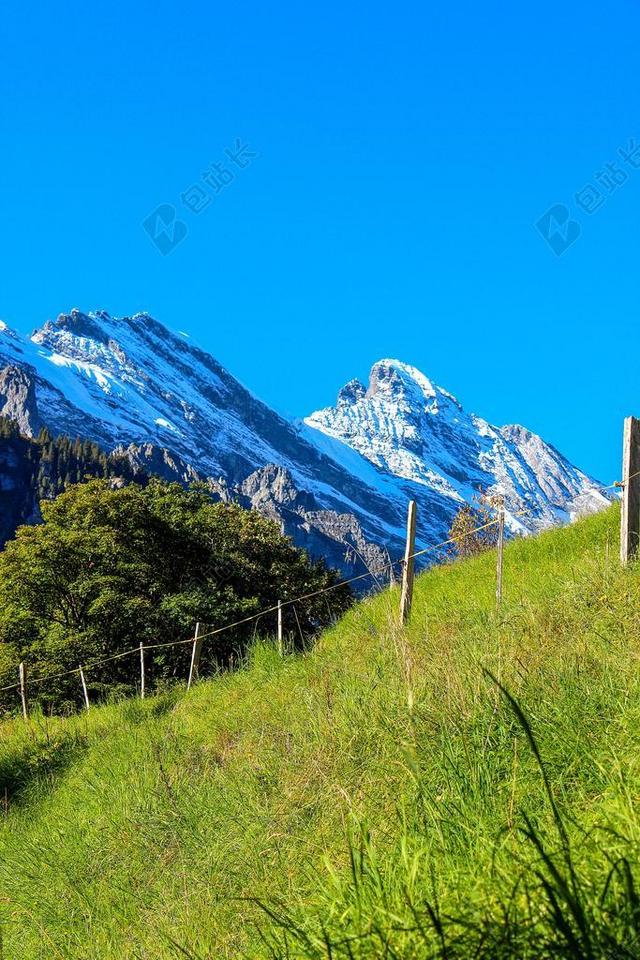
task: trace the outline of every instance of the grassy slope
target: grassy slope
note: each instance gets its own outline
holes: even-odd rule
[[[597,902],[616,854],[632,858],[640,837],[640,669],[640,581],[635,570],[620,571],[616,556],[618,513],[615,509],[565,530],[509,545],[505,558],[505,605],[500,616],[494,615],[494,555],[432,571],[418,580],[411,624],[405,632],[394,627],[398,592],[387,592],[355,608],[308,656],[280,661],[270,648],[258,647],[246,671],[199,685],[188,696],[173,694],[96,709],[86,718],[5,722],[0,728],[0,779],[10,787],[9,809],[0,828],[0,912],[5,960],[41,958],[298,957],[452,957],[480,956],[598,956],[607,937],[618,944],[616,956],[637,956],[633,891],[621,867],[610,883],[602,909]],[[531,723],[572,846],[572,865],[580,879],[562,890],[569,868],[540,771],[523,728],[482,666],[486,665],[517,698]],[[522,829],[527,819],[561,870],[557,877]],[[444,948],[430,918],[430,911],[442,913]],[[561,914],[548,920],[555,894]],[[265,902],[278,924],[253,899]]]

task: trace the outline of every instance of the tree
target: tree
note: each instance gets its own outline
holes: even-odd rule
[[[213,503],[207,493],[152,479],[145,487],[134,484],[116,488],[109,480],[94,480],[72,487],[53,501],[42,501],[43,524],[21,528],[0,555],[0,687],[13,681],[19,660],[27,661],[31,675],[52,675],[84,664],[94,693],[120,686],[130,691],[137,679],[136,657],[111,660],[103,666],[91,667],[93,662],[138,646],[186,641],[180,645],[159,648],[147,657],[155,679],[184,678],[190,654],[189,639],[198,620],[212,630],[251,616],[284,600],[336,585],[338,576],[321,562],[315,562],[283,536],[275,523],[235,504]],[[350,605],[351,593],[342,587],[285,608],[285,628],[296,631],[300,644]],[[231,656],[241,654],[256,629],[255,621],[219,633],[204,643],[201,664],[204,671],[228,665]],[[41,702],[56,708],[78,700],[78,679],[74,676],[41,684]],[[265,633],[274,633],[276,620],[273,613],[259,621],[258,628]]]
[[[472,504],[466,504],[459,509],[452,522],[448,535],[450,540],[454,541],[452,548],[453,555],[462,558],[474,556],[486,550],[496,546],[498,535],[497,525],[493,524],[489,526],[495,518],[495,507],[498,501],[480,490],[473,498]]]
[[[0,417],[0,459],[8,462],[11,476],[5,490],[0,490],[0,546],[13,535],[18,524],[27,518],[36,516],[39,500],[54,498],[71,484],[81,482],[89,477],[99,478],[118,477],[127,482],[146,483],[148,478],[145,474],[134,469],[125,457],[114,453],[106,455],[96,443],[74,439],[61,435],[54,439],[46,428],[42,428],[36,439],[21,435],[17,424],[7,418]]]

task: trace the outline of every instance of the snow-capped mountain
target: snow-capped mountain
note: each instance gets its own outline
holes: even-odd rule
[[[312,414],[305,422],[291,423],[263,404],[209,355],[144,313],[118,319],[103,311],[86,314],[76,309],[46,323],[27,340],[0,323],[0,414],[16,420],[28,436],[45,424],[52,432],[96,440],[107,452],[120,447],[134,466],[187,482],[197,476],[207,479],[219,497],[235,499],[279,519],[293,539],[349,573],[402,554],[407,500],[413,498],[419,503],[418,542],[424,546],[444,537],[457,508],[481,486],[505,492],[512,530],[532,530],[606,503],[594,482],[536,436],[520,427],[497,428],[463,411],[455,398],[400,361],[381,361],[373,366],[368,388],[354,380],[340,392],[337,406]]]
[[[385,473],[410,482],[449,499],[454,504],[468,502],[479,489],[502,494],[506,501],[509,525],[513,531],[533,531],[555,523],[565,522],[582,513],[601,508],[609,502],[594,480],[572,465],[553,447],[523,427],[515,424],[497,428],[478,416],[466,412],[454,396],[428,379],[418,369],[396,360],[378,361],[371,369],[368,388],[357,380],[350,381],[339,393],[336,406],[320,410],[306,418],[306,424],[349,446]]]
[[[405,503],[375,488],[331,458],[305,435],[310,431],[281,417],[256,398],[209,355],[190,343],[188,337],[173,333],[145,313],[116,319],[103,311],[87,314],[75,309],[36,330],[30,339],[21,337],[4,324],[0,327],[0,414],[14,418],[28,436],[44,424],[54,433],[93,439],[109,452],[119,446],[137,467],[185,481],[192,479],[195,470],[222,498],[233,498],[277,516],[288,534],[346,572],[362,571],[363,558],[369,563],[380,563],[387,555],[377,544],[389,545],[396,555],[401,550]],[[378,472],[363,461],[372,475]]]

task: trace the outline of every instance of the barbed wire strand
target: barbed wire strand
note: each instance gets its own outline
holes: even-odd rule
[[[385,571],[428,553],[453,544],[464,538],[483,531],[499,523],[499,519],[494,519],[458,536],[449,538],[441,542],[416,551],[408,557],[403,557],[361,574],[335,583],[327,587],[312,591],[289,600],[284,600],[279,603],[259,612],[201,634],[198,639],[202,641],[218,634],[241,626],[274,612],[281,608],[313,598],[370,577],[374,578]],[[85,673],[107,663],[140,653],[140,644],[137,647],[90,662],[82,667]],[[81,667],[77,667],[55,674],[29,679],[29,686],[47,682],[80,673]],[[190,637],[182,640],[142,645],[144,651],[164,649],[193,643],[194,638]],[[597,491],[624,488],[625,482],[615,481],[606,487],[591,488]],[[0,692],[18,689],[21,684],[16,683],[0,688]],[[526,515],[532,515],[532,510],[523,510],[510,515],[515,518]],[[627,483],[640,475],[640,470],[629,477]],[[134,633],[134,638],[141,635]]]
[[[278,609],[307,600],[362,580],[379,574],[411,559],[453,543],[496,524],[499,520],[493,520],[488,523],[479,526],[457,537],[451,538],[415,552],[407,558],[401,558],[384,564],[376,569],[335,583],[281,602],[256,613],[200,634],[198,639],[202,641],[226,631],[237,628],[271,613],[277,612]],[[140,645],[127,650],[83,664],[82,668],[85,673],[106,663],[125,658],[140,653]],[[58,673],[29,679],[29,685],[39,684],[80,673],[80,666]],[[164,649],[193,643],[193,636],[181,640],[149,644],[143,644],[143,651]],[[17,683],[0,688],[0,692],[19,688],[21,684]],[[141,635],[134,633],[134,638]]]

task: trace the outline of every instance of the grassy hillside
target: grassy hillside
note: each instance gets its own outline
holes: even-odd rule
[[[356,606],[307,656],[280,660],[268,645],[258,646],[245,670],[179,693],[107,706],[68,720],[7,721],[0,726],[0,804],[6,784],[7,804],[0,831],[0,914],[5,960],[282,957],[301,958],[636,957],[640,954],[640,908],[634,881],[640,829],[640,580],[635,569],[620,571],[617,561],[617,509],[571,527],[507,547],[505,555],[505,603],[499,616],[494,612],[494,554],[425,573],[417,583],[412,621],[404,632],[396,628],[397,590]],[[512,704],[485,669],[518,701]]]

